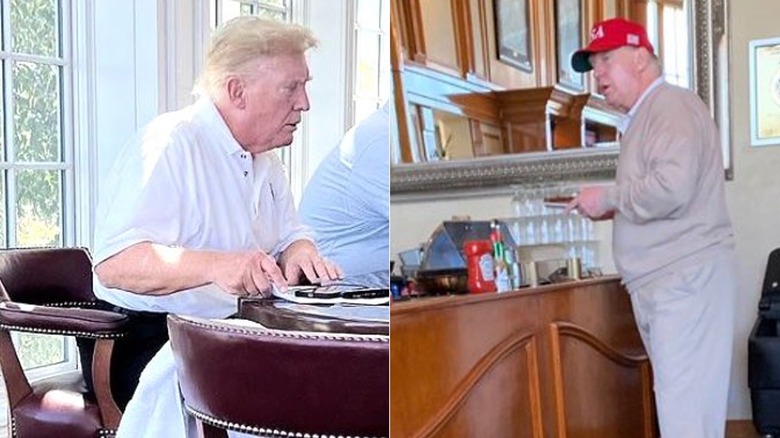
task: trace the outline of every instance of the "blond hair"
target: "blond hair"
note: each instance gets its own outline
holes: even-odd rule
[[[303,26],[265,19],[255,16],[241,16],[228,21],[218,28],[212,36],[210,46],[206,54],[205,65],[195,87],[215,99],[221,94],[224,85],[230,76],[249,74],[256,61],[261,58],[292,54],[302,54],[319,43],[311,31]]]

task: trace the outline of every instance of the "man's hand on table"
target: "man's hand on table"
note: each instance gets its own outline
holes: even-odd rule
[[[325,283],[342,278],[343,274],[341,268],[320,255],[316,247],[311,241],[305,240],[298,240],[294,242],[283,251],[280,258],[280,265],[288,284],[293,285],[299,284],[303,276],[312,283]]]
[[[239,296],[252,296],[261,295],[266,297],[271,295],[272,283],[282,290],[286,290],[287,283],[275,259],[263,251],[258,250],[225,254],[213,267],[213,282],[223,290],[231,294]]]

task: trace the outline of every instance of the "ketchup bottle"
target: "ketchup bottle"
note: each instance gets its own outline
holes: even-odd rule
[[[496,286],[494,278],[493,251],[491,240],[471,240],[464,242],[464,252],[467,257],[468,283],[468,288],[470,293],[479,293],[492,292],[496,291]]]

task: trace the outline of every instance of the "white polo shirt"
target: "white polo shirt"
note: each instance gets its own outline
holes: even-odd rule
[[[101,197],[97,209],[94,251],[94,265],[134,244],[147,241],[163,245],[195,249],[234,251],[259,249],[276,256],[292,242],[302,238],[313,240],[310,230],[299,222],[283,166],[274,152],[251,155],[237,143],[213,103],[206,97],[181,110],[160,115],[136,135],[121,151],[110,175],[101,188]],[[128,309],[182,314],[205,317],[224,317],[236,312],[236,296],[228,294],[212,284],[163,296],[148,296],[102,286],[95,276],[95,293],[99,298]]]

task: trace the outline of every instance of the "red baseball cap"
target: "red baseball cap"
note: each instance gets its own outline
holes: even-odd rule
[[[593,68],[590,62],[589,58],[591,54],[615,49],[624,46],[643,47],[654,54],[654,49],[647,36],[646,30],[641,24],[627,20],[623,18],[612,18],[595,24],[591,30],[590,35],[590,42],[588,46],[577,51],[572,55],[571,62],[572,67],[575,71],[583,73],[589,71]]]

